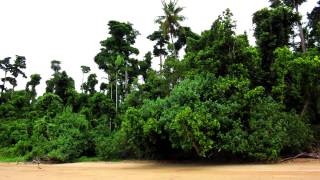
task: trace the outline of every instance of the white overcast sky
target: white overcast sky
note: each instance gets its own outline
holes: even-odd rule
[[[127,22],[131,22],[134,26],[141,34],[137,39],[135,46],[140,50],[140,57],[144,55],[147,51],[152,51],[153,43],[149,41],[146,37],[159,27],[153,23],[156,17],[163,14],[161,0],[0,0],[0,59],[10,56],[19,55],[24,55],[27,59],[27,71],[28,78],[31,74],[38,73],[42,75],[41,85],[37,88],[40,94],[44,93],[45,82],[52,74],[50,67],[50,60],[58,60],[62,62],[62,69],[67,71],[68,74],[76,80],[76,88],[79,89],[82,77],[80,66],[85,65],[90,66],[93,70],[92,72],[103,75],[94,62],[93,58],[100,50],[100,41],[106,39],[108,30],[107,24],[109,20],[115,20]],[[181,14],[188,18],[181,24],[191,27],[194,32],[199,33],[204,30],[209,29],[212,23],[226,8],[230,8],[234,15],[234,18],[237,22],[237,33],[242,33],[246,30],[251,36],[253,32],[252,21],[252,14],[258,10],[269,5],[268,0],[179,0],[179,6],[186,7]],[[311,11],[316,4],[317,0],[309,0],[300,8],[303,15]],[[25,84],[27,80],[20,79],[18,88],[24,88]]]

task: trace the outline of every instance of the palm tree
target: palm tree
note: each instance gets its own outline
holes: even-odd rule
[[[173,42],[174,38],[175,37],[176,37],[178,32],[181,27],[180,22],[184,20],[186,18],[183,16],[178,14],[185,8],[179,7],[177,5],[178,1],[176,0],[170,0],[169,3],[167,3],[163,0],[162,2],[164,14],[163,16],[159,16],[156,20],[155,22],[160,24],[160,27],[163,32],[164,36],[167,35],[169,35],[174,52],[175,57],[177,57],[177,52]]]

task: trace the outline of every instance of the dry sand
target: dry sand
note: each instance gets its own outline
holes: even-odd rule
[[[118,180],[122,179],[139,180],[178,180],[182,179],[189,180],[221,180],[263,180],[268,179],[295,180],[320,180],[320,161],[318,160],[297,159],[293,161],[278,164],[242,165],[233,165],[195,164],[171,163],[148,161],[133,161],[111,162],[91,162],[81,163],[59,164],[53,164],[49,165],[45,164],[40,165],[41,169],[37,169],[37,165],[27,164],[5,163],[0,163],[0,180]]]

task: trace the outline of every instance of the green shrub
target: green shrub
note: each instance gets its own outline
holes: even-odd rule
[[[2,121],[0,125],[0,148],[5,148],[6,150],[6,154],[12,156],[23,156],[31,151],[30,135],[31,132],[29,130],[31,126],[32,128],[32,122],[28,120],[22,119],[13,120],[15,119],[10,119],[8,120]]]
[[[108,136],[97,138],[95,143],[96,147],[96,155],[101,158],[105,160],[111,160],[123,158],[127,158],[131,155],[128,154],[128,148],[126,142],[127,142],[125,138],[124,133],[121,131],[116,131]]]
[[[37,120],[34,125],[32,140],[33,140],[33,144],[32,157],[38,157],[49,160],[55,160],[63,162],[69,161],[74,159],[80,157],[87,147],[87,135],[89,124],[85,117],[83,115],[74,113],[72,112],[71,108],[66,108],[62,113],[53,118],[44,117]]]
[[[49,116],[47,117],[53,118],[55,115],[63,110],[63,102],[61,98],[59,96],[52,93],[47,93],[40,97],[39,97],[35,105],[35,107],[38,113],[38,117]]]
[[[186,153],[190,157],[195,156],[204,158],[208,158],[213,154],[217,154],[241,157],[246,159],[259,160],[274,160],[279,158],[282,152],[293,152],[300,151],[307,146],[311,139],[310,127],[294,112],[286,112],[283,105],[275,101],[270,97],[265,96],[264,88],[259,86],[255,88],[250,88],[250,82],[248,79],[231,77],[222,77],[216,78],[210,75],[204,76],[199,75],[185,80],[176,86],[168,97],[163,100],[159,99],[155,101],[145,101],[141,108],[129,108],[126,113],[123,119],[122,129],[125,133],[128,145],[136,156],[147,155],[151,157],[157,153],[173,153],[177,151],[181,154]],[[169,144],[170,146],[163,146]]]

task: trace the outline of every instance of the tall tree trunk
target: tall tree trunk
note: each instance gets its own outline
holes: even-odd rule
[[[163,65],[162,53],[161,52],[163,51],[163,47],[164,46],[160,45],[160,57],[159,55],[160,59],[160,75],[162,73]]]
[[[160,75],[162,72],[162,54],[160,54]]]
[[[110,94],[111,100],[113,100],[113,96],[112,95],[113,92],[112,89],[113,91],[112,86],[112,82],[110,80]]]
[[[177,58],[177,53],[173,40],[173,35],[174,34],[170,33],[170,37],[172,46],[174,51],[174,57]]]
[[[35,101],[36,91],[35,86],[32,86],[32,95],[31,99],[32,103]]]
[[[305,38],[302,25],[301,22],[301,21],[298,22],[299,34],[301,42],[301,48],[303,53],[307,52],[306,51],[306,47]],[[297,14],[299,14],[298,4],[294,3],[296,2],[294,1],[293,0],[295,8]]]
[[[84,72],[82,76],[82,81],[81,86],[83,85],[84,79]],[[81,87],[81,92],[83,93],[83,87]]]
[[[118,86],[117,82],[118,78],[118,71],[116,74],[116,82],[115,80],[116,86],[116,115],[118,111],[117,112],[118,108]]]
[[[128,93],[128,75],[127,66],[128,66],[126,63],[125,76],[125,97],[127,97]]]
[[[310,99],[309,96],[308,96],[305,101],[304,104],[302,111],[300,115],[302,117],[305,115],[308,109],[310,103]]]
[[[112,119],[110,117],[109,122],[109,126],[111,132],[112,130]]]

